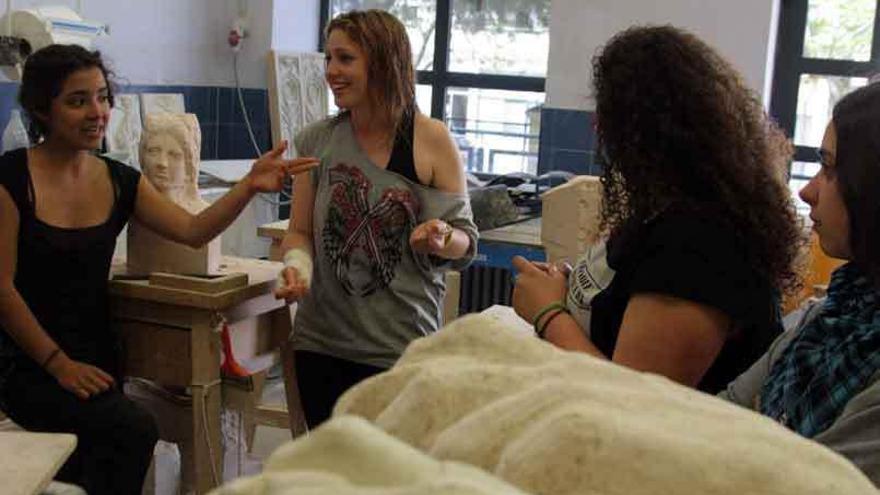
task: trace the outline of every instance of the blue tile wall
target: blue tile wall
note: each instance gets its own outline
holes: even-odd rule
[[[0,126],[0,134],[6,127],[10,116],[11,110],[20,108],[17,102],[18,90],[18,84],[6,82],[7,83],[0,83]]]
[[[119,93],[180,93],[184,95],[185,107],[188,112],[196,114],[199,120],[202,133],[202,159],[247,159],[256,157],[257,153],[250,139],[240,108],[235,88],[219,87],[132,85],[119,84]],[[271,148],[271,128],[267,89],[242,89],[242,94],[258,147],[264,152]],[[0,84],[0,132],[5,129],[11,110],[18,107],[17,103],[18,83],[4,82]]]
[[[543,107],[541,111],[541,124],[538,169],[539,174],[545,173],[552,170],[562,170],[583,175],[599,175],[602,167],[594,161],[595,144],[595,133],[593,128],[594,112]]]

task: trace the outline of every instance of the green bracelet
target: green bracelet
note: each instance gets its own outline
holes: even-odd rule
[[[539,322],[540,322],[541,318],[554,309],[565,310],[566,308],[562,301],[556,301],[547,305],[539,310],[533,318],[531,324],[536,327]]]
[[[563,313],[567,314],[569,313],[567,309],[560,309],[555,312],[548,317],[540,327],[536,327],[536,334],[540,339],[544,339],[544,335],[551,322],[558,316]]]

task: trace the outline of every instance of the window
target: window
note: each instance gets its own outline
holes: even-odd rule
[[[446,122],[461,152],[463,161],[469,171],[479,174],[501,174],[513,172],[536,173],[540,127],[540,111],[545,99],[544,89],[549,47],[549,20],[550,0],[322,0],[322,29],[333,16],[354,9],[381,9],[389,11],[403,21],[412,45],[414,65],[417,71],[417,102],[423,112]]]
[[[806,213],[810,208],[798,198],[797,193],[819,169],[817,151],[835,103],[850,91],[867,84],[870,78],[877,73],[880,66],[880,37],[876,36],[878,21],[878,0],[783,0],[776,59],[776,72],[771,100],[771,113],[793,139],[796,147],[795,159],[790,171],[790,186],[800,212]]]

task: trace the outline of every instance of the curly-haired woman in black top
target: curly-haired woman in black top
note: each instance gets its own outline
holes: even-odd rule
[[[534,322],[544,338],[563,348],[586,352],[633,368],[662,374],[676,381],[708,391],[717,391],[763,353],[781,329],[778,306],[779,297],[800,283],[794,265],[802,240],[791,198],[782,176],[791,148],[783,135],[766,117],[761,105],[733,68],[711,48],[695,36],[669,26],[632,28],[616,35],[593,61],[598,148],[604,162],[601,222],[608,238],[590,249],[567,278],[555,268],[537,266],[518,258],[515,262],[521,272],[514,293],[514,305],[520,315]]]

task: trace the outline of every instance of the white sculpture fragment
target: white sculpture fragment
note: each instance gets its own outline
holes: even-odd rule
[[[114,107],[111,112],[106,139],[107,149],[110,156],[131,166],[139,169],[139,146],[142,129],[141,113],[137,95],[125,94],[114,95]]]
[[[642,373],[582,354],[562,351],[545,342],[507,328],[501,320],[477,315],[460,318],[434,335],[412,342],[394,368],[352,387],[336,404],[334,416],[359,414],[392,435],[441,460],[464,462],[482,468],[526,492],[554,494],[649,495],[664,493],[689,493],[711,495],[758,493],[770,495],[873,494],[877,490],[861,471],[840,455],[823,446],[803,438],[766,417],[719,399],[674,383],[657,375]]]
[[[258,476],[238,479],[215,491],[213,495],[448,495],[526,495],[515,488],[474,467],[459,463],[437,461],[385,433],[362,419],[351,415],[329,421],[307,436],[283,445],[270,456],[264,465],[264,472]]]
[[[201,135],[196,115],[160,113],[146,115],[139,152],[144,175],[158,190],[172,201],[192,214],[196,214],[209,206],[200,196],[198,189],[198,177],[201,143]],[[165,239],[133,219],[129,224],[127,244],[127,261],[128,271],[133,274],[148,274],[154,272],[165,272],[192,275],[217,274],[220,262],[220,237],[216,238],[200,248],[196,249]]]

